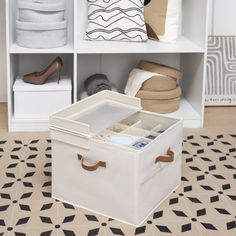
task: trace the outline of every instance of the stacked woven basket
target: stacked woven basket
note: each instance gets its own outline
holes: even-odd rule
[[[19,46],[30,48],[52,48],[64,46],[67,42],[67,22],[64,17],[65,7],[65,0],[18,0],[18,19],[16,22],[16,41]]]
[[[179,109],[181,93],[181,89],[178,84],[178,80],[180,80],[183,74],[178,70],[174,68],[146,61],[140,61],[138,68],[147,71],[158,74],[152,77],[143,83],[141,88],[136,95],[136,97],[140,97],[143,109],[154,112],[163,113],[168,113],[173,112]]]

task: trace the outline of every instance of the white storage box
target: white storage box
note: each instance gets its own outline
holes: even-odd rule
[[[50,3],[60,3],[58,2],[63,3],[65,3],[65,0],[16,0],[19,2],[24,2],[39,3],[43,4]]]
[[[47,3],[41,4],[43,3],[35,2],[23,1],[19,1],[18,3],[19,15],[19,19],[20,21],[29,22],[48,22],[46,23],[63,21],[64,19],[65,4],[63,2]]]
[[[75,205],[136,226],[141,224],[169,194],[181,184],[182,124],[182,120],[171,118],[142,110],[139,99],[131,97],[110,91],[104,91],[85,99],[53,115],[50,120],[50,132],[52,140],[52,194],[55,198]]]
[[[44,49],[45,48],[54,48],[64,46],[67,42],[67,22],[66,20],[59,22],[34,23],[30,22],[22,22],[17,20],[16,23],[16,41],[18,45],[23,47],[30,48]]]
[[[23,82],[20,76],[16,80],[13,87],[14,95],[14,113],[15,119],[49,119],[49,116],[55,112],[71,104],[71,79],[65,76],[60,79],[59,85],[55,79],[49,79],[46,84],[40,85],[35,85]]]

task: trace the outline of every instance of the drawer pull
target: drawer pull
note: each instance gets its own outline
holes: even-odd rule
[[[174,160],[174,152],[169,148],[166,155],[163,155],[159,156],[155,159],[155,163],[160,162],[168,162],[166,163],[171,162],[175,161]]]
[[[100,161],[93,165],[89,166],[88,166],[84,164],[85,158],[81,155],[79,154],[77,155],[79,160],[81,161],[81,164],[82,168],[88,171],[95,171],[100,167],[106,168],[106,162]]]

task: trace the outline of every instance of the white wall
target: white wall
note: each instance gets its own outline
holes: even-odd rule
[[[0,0],[0,102],[6,102],[7,100],[7,94],[6,77],[6,55],[5,36],[5,2],[4,0]]]
[[[210,20],[211,24],[211,28],[210,33],[212,35],[220,36],[231,35],[236,36],[236,25],[235,27],[236,19],[236,1],[234,0],[211,0],[212,2],[212,20]]]

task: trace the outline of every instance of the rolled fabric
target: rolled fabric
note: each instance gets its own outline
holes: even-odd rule
[[[82,90],[79,97],[81,98],[79,99],[83,99],[89,96],[87,92],[88,91],[83,90],[83,92]],[[118,91],[117,87],[113,84],[111,84],[112,90],[112,91],[117,92],[118,92]]]
[[[101,91],[106,90],[112,90],[112,86],[110,82],[105,74],[94,74],[86,79],[84,83],[85,89],[87,93],[89,96]]]

